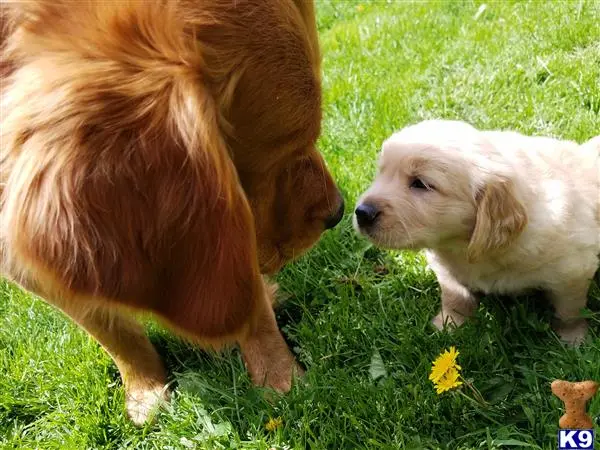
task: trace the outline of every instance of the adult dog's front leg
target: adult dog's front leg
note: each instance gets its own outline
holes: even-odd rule
[[[245,338],[240,340],[240,346],[244,361],[254,384],[269,387],[280,392],[286,392],[290,390],[293,376],[302,374],[302,369],[298,366],[285,341],[277,325],[272,305],[273,303],[274,288],[265,285],[265,292],[258,306],[259,310],[256,319]]]
[[[126,407],[128,415],[135,424],[142,425],[149,417],[162,400],[168,399],[169,395],[166,386],[166,377],[163,364],[157,352],[145,334],[142,326],[134,319],[115,308],[108,308],[105,303],[90,307],[88,302],[79,302],[75,300],[51,302],[69,316],[99,342],[110,355],[117,365],[123,380],[126,396]]]

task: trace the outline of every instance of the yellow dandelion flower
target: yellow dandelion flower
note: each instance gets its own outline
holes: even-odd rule
[[[459,353],[454,346],[451,346],[450,349],[439,355],[433,363],[429,379],[436,385],[451,369],[455,369],[458,375],[461,368],[456,362]]]
[[[282,426],[283,422],[281,417],[276,417],[278,418],[270,418],[268,422],[265,425],[265,429],[270,432],[274,431],[278,428]]]
[[[458,371],[455,367],[451,367],[445,374],[441,379],[434,383],[435,384],[436,392],[438,395],[446,391],[450,390],[459,386],[463,384],[459,379],[460,375]]]
[[[360,4],[356,6],[356,8],[358,12],[360,12],[364,11],[364,5]]]

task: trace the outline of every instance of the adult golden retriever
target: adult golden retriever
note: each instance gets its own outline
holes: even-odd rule
[[[343,213],[342,199],[315,146],[321,123],[320,59],[313,4],[306,0],[207,0],[105,1],[37,0],[2,4],[1,243],[2,273],[55,305],[88,331],[113,357],[125,383],[128,413],[136,423],[143,423],[157,400],[166,395],[164,365],[131,312],[152,312],[180,334],[208,347],[238,342],[253,381],[283,391],[289,389],[295,363],[277,327],[272,309],[273,289],[262,279],[313,245],[325,229],[336,225]]]

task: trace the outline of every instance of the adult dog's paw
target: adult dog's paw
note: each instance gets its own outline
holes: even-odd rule
[[[126,408],[128,416],[135,425],[140,426],[144,425],[147,421],[152,421],[160,406],[169,400],[170,394],[166,385],[155,384],[150,386],[141,386],[128,389],[126,395]]]

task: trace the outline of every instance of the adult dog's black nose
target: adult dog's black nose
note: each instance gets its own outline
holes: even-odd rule
[[[343,218],[345,207],[344,200],[340,195],[340,205],[337,211],[325,221],[325,228],[327,229],[331,229],[335,227],[341,220]]]
[[[365,227],[373,225],[380,212],[374,205],[367,203],[362,203],[356,208],[355,213],[358,225],[361,227]]]

